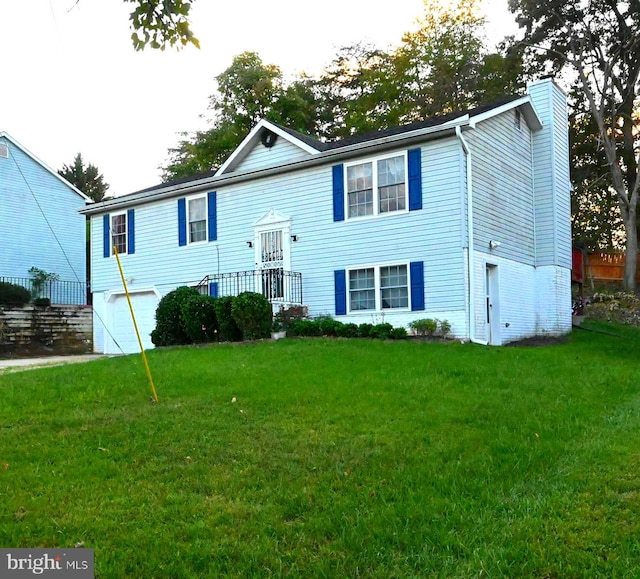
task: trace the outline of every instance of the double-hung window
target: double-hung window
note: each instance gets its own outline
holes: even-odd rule
[[[361,163],[346,165],[347,217],[354,218],[407,210],[406,165],[406,155],[404,154],[381,158]]]
[[[115,247],[119,255],[127,253],[127,212],[111,214],[111,248]]]
[[[132,255],[135,251],[135,209],[130,209],[125,211],[103,215],[103,257],[108,258],[115,254],[114,247],[119,254],[127,254]]]
[[[189,239],[189,243],[193,243],[206,241],[207,237],[207,198],[204,196],[189,199],[187,204]]]
[[[214,190],[209,192],[191,197],[179,198],[177,203],[178,239],[178,246],[186,246],[192,244],[200,244],[217,240],[217,194]]]
[[[389,309],[409,308],[409,280],[407,263],[395,265],[379,266],[348,270],[348,287],[349,311],[377,311]]]

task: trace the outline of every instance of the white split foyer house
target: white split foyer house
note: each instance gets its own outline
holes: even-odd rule
[[[406,327],[412,320],[428,318],[448,319],[456,338],[494,346],[536,335],[558,335],[571,331],[571,249],[569,156],[566,96],[550,78],[528,84],[525,95],[392,129],[325,143],[266,121],[259,122],[217,172],[208,176],[169,183],[93,204],[80,211],[91,218],[91,281],[94,309],[94,346],[97,352],[136,352],[138,347],[113,249],[117,247],[145,347],[153,347],[149,335],[155,326],[155,310],[161,296],[185,284],[218,297],[251,290],[264,293],[274,305],[307,305],[310,315],[330,314],[342,322],[388,323]]]

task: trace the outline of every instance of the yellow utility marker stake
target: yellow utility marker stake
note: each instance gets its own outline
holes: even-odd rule
[[[154,403],[159,402],[158,398],[151,374],[146,355],[141,339],[134,312],[123,271],[116,246],[113,246],[113,251],[116,258],[125,293],[129,307],[134,327],[140,348],[146,371],[147,376],[150,386]]]

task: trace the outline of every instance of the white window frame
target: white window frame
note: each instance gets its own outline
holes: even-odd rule
[[[208,222],[208,199],[207,194],[203,194],[187,197],[186,198],[186,229],[187,245],[197,245],[206,244],[208,240],[209,223]],[[191,211],[191,202],[198,200],[199,199],[204,199],[205,213],[204,217],[205,227],[205,232],[204,239],[196,241],[191,241],[191,227],[190,229],[191,221],[190,217]]]
[[[124,217],[125,228],[124,235],[124,250],[122,251],[118,250],[118,255],[124,255],[128,254],[128,236],[129,230],[128,215],[126,210],[124,211],[110,213],[109,218],[109,226],[110,246],[110,250],[111,256],[115,255],[113,250],[114,244],[114,218],[123,215]]]
[[[343,176],[344,180],[344,210],[345,220],[351,221],[375,218],[408,213],[409,195],[408,172],[408,159],[407,150],[396,152],[358,160],[353,162],[345,163]],[[380,193],[378,183],[378,162],[402,156],[404,165],[404,209],[401,209],[392,211],[380,212]],[[372,181],[373,203],[373,211],[371,215],[357,216],[349,216],[349,209],[348,168],[371,163],[372,167]]]
[[[393,262],[361,265],[348,267],[346,271],[347,314],[365,314],[373,312],[377,313],[388,312],[402,312],[411,311],[411,279],[410,262],[401,261],[399,262]],[[407,285],[407,306],[395,308],[382,308],[381,269],[387,267],[396,267],[401,266],[406,267]],[[351,276],[351,272],[359,270],[365,270],[368,269],[374,269],[374,283],[375,309],[351,309],[351,290],[350,286]]]
[[[514,126],[517,131],[520,132],[522,131],[522,115],[520,110],[516,109],[515,111]]]

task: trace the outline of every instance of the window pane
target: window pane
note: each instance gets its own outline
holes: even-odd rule
[[[190,242],[195,242],[202,241],[206,240],[206,221],[202,220],[204,221],[189,222],[190,236]]]
[[[389,266],[380,268],[380,277],[381,299],[382,309],[403,308],[408,307],[408,285],[407,268],[405,264],[398,266]]]
[[[378,180],[379,186],[385,186],[397,184],[405,182],[404,167],[404,156],[399,156],[388,159],[378,160]]]
[[[188,201],[189,227],[189,240],[191,243],[206,240],[206,199],[205,197],[193,199]]]
[[[206,217],[206,199],[203,197],[195,199],[189,201],[189,221],[195,221],[204,220]]]
[[[364,216],[373,214],[373,191],[370,189],[366,191],[352,192],[348,193],[348,216],[353,217]]]
[[[405,193],[405,165],[403,156],[379,160],[377,165],[378,173],[378,183],[379,209],[380,213],[404,210],[406,208]]]
[[[347,192],[356,191],[360,190],[371,189],[373,185],[372,175],[373,171],[372,163],[362,163],[364,164],[355,165],[347,167]]]
[[[349,272],[349,289],[350,311],[365,310],[375,310],[375,283],[374,268],[367,269],[353,270]]]
[[[373,166],[371,162],[347,167],[348,217],[354,217],[364,216],[373,214]]]
[[[111,216],[111,223],[112,245],[116,247],[118,254],[122,254],[126,253],[127,247],[126,224],[126,214],[121,214]]]

